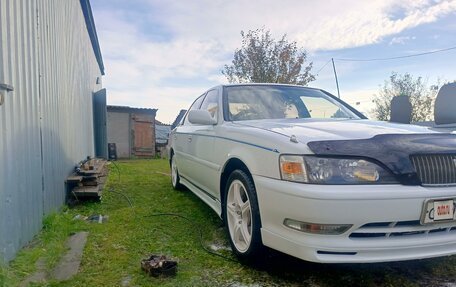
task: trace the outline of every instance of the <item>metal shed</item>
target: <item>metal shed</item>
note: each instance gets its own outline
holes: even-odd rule
[[[155,123],[155,130],[156,146],[166,146],[168,142],[170,131],[171,133],[171,125],[167,125],[157,121]]]
[[[103,97],[104,93],[96,93],[102,90],[101,76],[105,73],[89,0],[0,0],[0,211],[0,261],[10,261],[20,248],[30,241],[41,228],[43,217],[53,211],[57,210],[65,202],[65,180],[76,164],[88,156],[94,156],[95,151],[94,132],[93,97]]]
[[[174,121],[171,126],[171,130],[172,130],[181,123],[181,122],[185,115],[187,111],[187,110],[182,109],[179,113]]]

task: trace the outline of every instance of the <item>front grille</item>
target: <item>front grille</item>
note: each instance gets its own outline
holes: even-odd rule
[[[411,156],[411,160],[414,167],[420,180],[423,185],[456,185],[456,155],[415,155]]]
[[[391,222],[369,223],[362,226],[348,236],[352,239],[365,239],[394,238],[400,237],[407,238],[411,236],[427,236],[431,234],[442,233],[447,234],[449,233],[456,234],[456,227],[455,223],[437,225],[420,225],[420,221],[404,221],[400,222]]]

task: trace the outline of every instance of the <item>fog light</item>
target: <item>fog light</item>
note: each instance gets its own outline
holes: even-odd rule
[[[308,233],[317,234],[334,235],[338,235],[342,234],[348,230],[353,226],[349,224],[322,224],[308,223],[295,220],[286,218],[283,223],[283,224],[288,227],[292,229]]]

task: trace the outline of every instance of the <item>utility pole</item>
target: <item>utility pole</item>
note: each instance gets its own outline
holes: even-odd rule
[[[338,98],[340,98],[340,93],[338,79],[335,66],[334,60],[335,59],[331,58],[334,72],[335,79],[337,88]]]

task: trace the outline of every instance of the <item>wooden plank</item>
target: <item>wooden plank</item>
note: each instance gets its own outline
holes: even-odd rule
[[[91,175],[103,173],[104,168],[105,169],[107,161],[102,159],[92,159],[86,164],[89,166],[93,166],[93,169],[81,169],[79,172],[79,174],[84,175]]]
[[[67,177],[66,181],[69,182],[80,182],[84,179],[83,178],[82,176],[74,175],[74,174],[72,175],[68,177]]]
[[[99,182],[97,181],[85,181],[84,183],[83,181],[83,186],[98,186]]]
[[[83,176],[83,180],[82,180],[83,182],[88,181],[90,181],[97,180],[99,176],[96,174],[92,174],[94,175],[85,175]]]
[[[81,187],[75,187],[72,192],[77,196],[75,197],[100,197],[101,193],[99,187],[97,186],[83,186]]]

